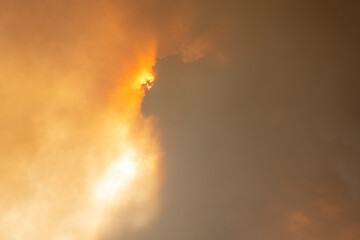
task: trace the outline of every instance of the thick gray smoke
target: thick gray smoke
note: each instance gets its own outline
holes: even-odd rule
[[[164,58],[156,65],[157,81],[152,91],[146,96],[143,106],[144,112],[158,115],[165,151],[164,168],[165,172],[162,213],[155,223],[144,232],[132,234],[128,239],[184,239],[303,240],[355,240],[360,238],[360,56],[359,3],[355,1],[338,2],[334,1],[227,1],[220,3],[202,3],[197,16],[204,20],[201,30],[213,23],[226,22],[225,33],[215,34],[214,44],[209,55],[201,60],[184,64],[179,56]]]

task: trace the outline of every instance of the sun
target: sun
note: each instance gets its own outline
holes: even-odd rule
[[[154,74],[148,71],[144,70],[140,72],[140,74],[136,77],[137,81],[145,91],[146,91],[150,90],[153,86],[153,84],[155,79]]]

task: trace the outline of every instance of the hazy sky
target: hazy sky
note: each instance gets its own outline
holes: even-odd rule
[[[0,0],[0,226],[0,239],[59,240],[210,240],[228,239],[247,240],[360,240],[360,3],[356,1],[294,1],[288,0],[262,1],[210,1],[122,0],[90,1]],[[100,192],[106,200],[89,200],[93,191]],[[155,75],[153,88],[145,91],[144,84]],[[112,191],[104,187],[109,179]]]

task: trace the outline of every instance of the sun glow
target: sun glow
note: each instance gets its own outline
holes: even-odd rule
[[[146,71],[142,71],[137,77],[137,82],[139,82],[144,90],[150,90],[153,86],[154,79],[154,75],[151,73]]]

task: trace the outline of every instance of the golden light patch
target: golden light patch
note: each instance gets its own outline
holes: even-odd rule
[[[99,234],[117,218],[126,219],[120,224],[123,229],[145,226],[156,213],[159,176],[157,168],[161,153],[152,119],[142,116],[141,103],[146,91],[152,87],[154,80],[152,69],[155,62],[156,42],[151,35],[140,41],[139,34],[146,32],[137,21],[128,22],[136,17],[136,13],[131,12],[118,6],[112,6],[113,2],[99,3],[80,2],[74,6],[72,1],[65,2],[59,5],[55,2],[37,2],[24,8],[21,4],[9,4],[0,9],[0,14],[5,11],[8,18],[0,25],[0,99],[2,103],[0,107],[0,181],[0,239],[13,240],[92,240],[99,239]],[[131,32],[130,29],[139,29],[140,33]]]

